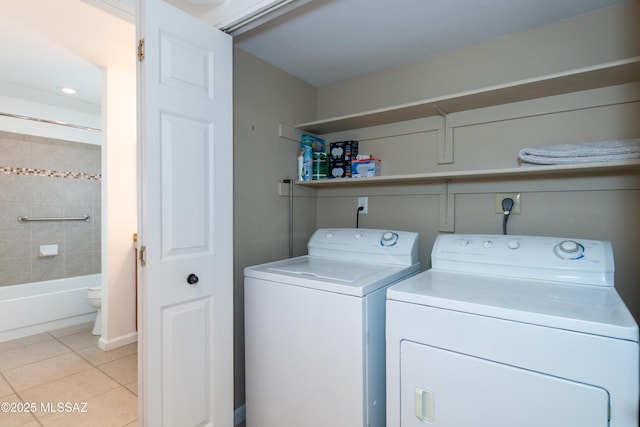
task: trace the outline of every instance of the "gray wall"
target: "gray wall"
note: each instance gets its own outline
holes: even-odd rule
[[[0,189],[0,276],[0,286],[64,278],[96,273],[101,271],[101,223],[100,219],[101,199],[101,146],[5,132],[0,132]],[[51,217],[86,215],[91,217],[90,221],[20,223],[16,220],[20,216]],[[58,243],[59,255],[51,257],[39,257],[39,246]]]

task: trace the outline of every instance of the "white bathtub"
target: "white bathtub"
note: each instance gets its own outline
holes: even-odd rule
[[[70,278],[0,287],[0,342],[68,326],[95,320],[96,310],[87,302],[87,288],[101,284],[101,274],[95,274]]]

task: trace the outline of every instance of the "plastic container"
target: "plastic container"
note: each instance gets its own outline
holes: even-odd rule
[[[313,152],[313,171],[312,180],[328,179],[328,172],[329,168],[328,161],[328,154],[321,152]]]
[[[313,157],[312,152],[312,146],[303,146],[303,181],[310,181],[312,178]]]

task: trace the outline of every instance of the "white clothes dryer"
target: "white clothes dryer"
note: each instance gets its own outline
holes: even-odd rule
[[[477,426],[508,427],[638,427],[639,375],[638,325],[614,288],[614,268],[612,248],[609,242],[548,237],[450,234],[438,236],[432,250],[432,268],[390,287],[387,298],[387,427],[434,426],[460,427]]]
[[[318,229],[308,242],[308,255],[245,268],[245,329],[246,413],[247,425],[253,427],[383,427],[385,423],[385,346],[384,341],[386,288],[394,283],[419,272],[417,233],[366,229]]]

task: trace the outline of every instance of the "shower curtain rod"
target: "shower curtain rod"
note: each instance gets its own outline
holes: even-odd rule
[[[69,127],[77,129],[92,131],[100,132],[101,129],[85,126],[79,125],[58,121],[44,119],[27,116],[19,115],[8,113],[0,112],[0,116],[4,116],[14,118],[27,120],[39,122],[44,123],[57,125]]]

